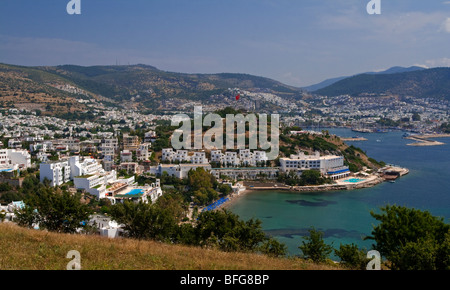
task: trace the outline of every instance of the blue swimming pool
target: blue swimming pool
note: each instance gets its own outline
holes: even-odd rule
[[[344,182],[356,183],[364,181],[366,179],[355,178],[351,178],[343,181],[346,181]]]
[[[144,192],[144,190],[140,189],[132,189],[131,191],[124,195],[136,195],[143,194]]]

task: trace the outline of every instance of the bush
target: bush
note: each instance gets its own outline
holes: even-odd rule
[[[79,195],[72,195],[65,191],[62,192],[53,188],[45,187],[41,187],[38,191],[25,200],[25,207],[16,211],[16,217],[19,225],[29,227],[31,228],[34,224],[39,224],[40,229],[46,229],[50,231],[62,233],[74,233],[79,229],[85,226],[81,223],[88,220],[91,213],[91,211],[87,205],[81,203]]]
[[[370,259],[368,259],[365,251],[361,250],[354,244],[349,245],[345,245],[341,244],[339,249],[335,250],[335,254],[341,259],[341,263],[346,267],[353,269],[362,270],[366,269],[367,264],[369,263]]]
[[[323,233],[314,229],[313,226],[309,231],[309,235],[303,238],[307,242],[303,241],[302,244],[298,247],[302,252],[304,258],[309,259],[315,262],[324,262],[327,260],[328,256],[333,250],[332,246],[326,244],[323,240]]]
[[[126,202],[117,204],[111,207],[109,212],[112,218],[120,224],[124,224],[124,229],[127,237],[138,239],[151,239],[161,241],[171,241],[176,233],[177,225],[176,220],[169,210],[163,209],[153,204],[147,204],[142,202],[136,203],[129,201],[124,201]]]
[[[372,231],[372,236],[367,238],[376,241],[374,249],[379,251],[390,263],[390,268],[396,270],[406,270],[410,269],[421,270],[431,270],[429,269],[441,270],[450,268],[450,225],[444,223],[442,218],[433,217],[429,212],[397,206],[387,206],[380,209],[384,212],[380,214],[371,213],[372,216],[380,222]]]

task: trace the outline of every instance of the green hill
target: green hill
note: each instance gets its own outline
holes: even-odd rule
[[[100,100],[110,105],[117,105],[132,104],[135,108],[159,109],[164,108],[164,102],[168,100],[178,100],[182,103],[189,101],[202,101],[209,100],[212,95],[228,95],[228,88],[237,88],[245,90],[258,90],[275,94],[281,98],[294,99],[301,97],[302,90],[271,79],[247,74],[230,73],[208,74],[189,74],[163,71],[148,65],[104,66],[92,66],[88,67],[72,65],[32,67],[17,66],[4,64],[0,64],[0,101],[6,96],[12,96],[14,92],[20,94],[26,89],[33,93],[41,92],[52,97],[45,102],[39,99],[34,100],[35,103],[50,103],[52,98],[55,103],[60,99],[71,99],[72,102],[81,96],[54,89],[54,85],[67,84],[85,92],[88,98]],[[31,82],[34,86],[26,85],[17,81],[22,76]],[[10,89],[11,83],[16,91]]]
[[[86,109],[85,105],[78,103],[76,95],[56,88],[55,85],[62,84],[74,85],[71,81],[56,75],[38,69],[20,66],[15,66],[0,64],[0,106],[11,108],[14,107],[21,109],[28,109],[46,111],[57,111],[63,113],[80,111]]]
[[[365,74],[359,75],[342,80],[322,89],[316,90],[314,93],[319,95],[334,96],[344,95],[359,96],[370,94],[374,94],[378,95],[382,94],[419,97],[429,97],[450,100],[450,68],[435,68],[433,69],[421,70],[409,72],[389,74]]]
[[[55,67],[42,67],[38,69],[63,77],[72,81],[82,88],[97,94],[119,101],[128,100],[136,95],[140,95],[144,102],[151,99],[174,98],[178,98],[192,100],[201,100],[208,97],[212,94],[218,93],[231,88],[237,87],[243,89],[252,89],[256,88],[267,89],[275,93],[282,94],[286,96],[295,96],[299,94],[300,90],[270,79],[246,74],[234,74],[230,73],[212,74],[190,74],[162,71],[152,66],[144,65],[118,66],[97,66],[87,67],[67,65]]]

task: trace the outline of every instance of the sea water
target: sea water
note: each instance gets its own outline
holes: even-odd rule
[[[329,128],[330,133],[343,137],[352,137],[357,135],[365,137],[368,141],[346,142],[360,148],[370,157],[386,163],[408,168],[411,172],[394,183],[383,183],[371,188],[346,191],[300,193],[277,191],[258,191],[247,193],[230,207],[231,211],[237,214],[244,220],[255,218],[261,220],[264,231],[286,245],[290,255],[300,255],[302,251],[298,249],[311,226],[324,233],[324,241],[336,248],[341,244],[356,244],[362,249],[371,250],[373,241],[363,239],[371,234],[373,227],[378,222],[370,215],[371,210],[380,214],[380,208],[386,205],[398,205],[427,211],[436,216],[443,217],[448,224],[450,220],[450,138],[438,138],[446,145],[418,147],[406,145],[414,141],[401,138],[404,132],[372,133],[368,134],[354,133],[350,129],[334,128]]]

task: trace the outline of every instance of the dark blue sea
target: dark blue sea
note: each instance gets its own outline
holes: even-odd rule
[[[346,142],[364,150],[368,156],[380,161],[408,168],[411,172],[394,183],[383,183],[372,188],[348,191],[338,191],[315,193],[299,193],[268,191],[257,191],[246,194],[230,207],[231,211],[237,214],[243,219],[257,218],[263,222],[262,226],[265,231],[288,246],[289,255],[300,255],[301,251],[298,248],[311,226],[323,232],[325,242],[336,248],[341,244],[356,244],[362,249],[370,250],[373,242],[362,238],[370,235],[373,227],[378,222],[370,215],[371,211],[379,213],[382,206],[389,205],[399,205],[428,211],[436,216],[443,217],[448,224],[450,220],[450,138],[434,139],[446,144],[442,146],[429,146],[425,147],[407,146],[412,140],[402,139],[404,132],[373,133],[367,134],[353,132],[349,129],[335,128],[329,128],[330,133],[345,137],[362,136],[369,141]]]

